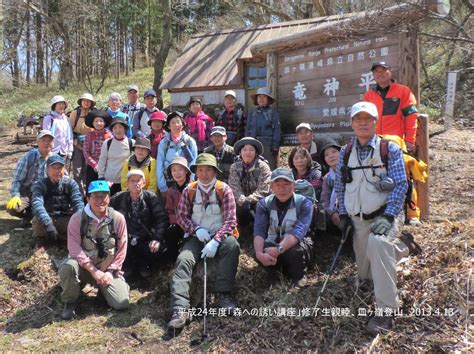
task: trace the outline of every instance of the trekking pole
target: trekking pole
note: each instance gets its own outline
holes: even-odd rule
[[[202,341],[206,340],[208,335],[207,334],[207,303],[206,305],[207,299],[207,257],[204,257],[203,261],[204,275],[204,289],[203,294],[204,292],[203,299],[203,309],[204,315],[203,320],[203,324]]]
[[[333,259],[331,266],[326,274],[326,278],[324,282],[322,287],[319,292],[316,303],[313,308],[317,308],[318,305],[320,301],[322,294],[323,293],[325,289],[330,276],[334,270],[336,263],[341,251],[344,244],[348,237],[348,236],[353,234],[353,227],[350,227],[345,234],[342,235],[340,243],[336,253]]]

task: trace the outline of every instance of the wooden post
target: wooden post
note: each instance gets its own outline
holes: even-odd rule
[[[424,161],[427,165],[427,171],[428,175],[430,174],[429,167],[430,167],[429,160],[429,142],[428,119],[428,115],[424,114],[419,114],[418,121],[418,125],[416,141],[417,147],[417,155],[418,159]],[[417,183],[416,186],[418,194],[418,206],[420,210],[422,220],[428,220],[429,216],[429,176],[425,183]]]
[[[399,68],[398,78],[396,78],[400,84],[407,85],[411,90],[415,96],[418,103],[420,101],[419,86],[419,46],[417,34],[415,32],[411,32],[404,35],[403,32],[400,36]]]
[[[277,99],[278,69],[278,63],[277,56],[274,51],[267,53],[267,85],[269,89],[270,89],[273,96]]]

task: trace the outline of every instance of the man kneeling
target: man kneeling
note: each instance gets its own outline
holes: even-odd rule
[[[191,166],[191,171],[197,176],[197,181],[192,183],[184,190],[178,205],[177,216],[178,223],[186,233],[184,244],[176,262],[175,269],[170,283],[172,316],[168,326],[173,329],[182,328],[189,319],[190,296],[189,292],[194,267],[200,258],[215,258],[216,266],[216,275],[214,288],[218,296],[218,307],[226,309],[227,314],[232,314],[235,307],[233,296],[235,279],[239,258],[240,248],[235,236],[236,218],[235,199],[231,188],[223,182],[216,179],[218,170],[215,156],[204,152],[197,157],[195,165]]]
[[[290,169],[281,167],[273,171],[271,177],[271,184],[272,194],[260,200],[257,204],[254,231],[254,245],[257,261],[274,275],[276,268],[281,268],[291,279],[293,287],[303,287],[306,283],[306,270],[311,261],[312,245],[311,239],[305,237],[311,224],[313,208],[312,202],[308,198],[294,193],[295,185],[293,174]]]
[[[70,320],[74,315],[75,306],[83,286],[87,283],[93,283],[97,284],[105,299],[110,306],[115,309],[126,309],[129,305],[129,287],[122,276],[121,268],[126,255],[127,245],[127,230],[124,216],[108,206],[110,199],[110,190],[107,181],[100,180],[91,182],[88,188],[87,199],[88,203],[82,211],[76,213],[71,217],[68,227],[68,247],[69,255],[59,268],[60,283],[63,290],[60,298],[65,305],[61,315],[64,320]]]

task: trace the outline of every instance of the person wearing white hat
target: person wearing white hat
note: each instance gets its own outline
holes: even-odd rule
[[[48,157],[52,155],[53,139],[54,138],[51,132],[47,130],[41,130],[37,137],[37,142],[38,148],[34,148],[27,152],[18,162],[12,180],[10,192],[11,198],[6,205],[6,209],[9,214],[16,217],[22,218],[21,226],[29,226],[32,217],[31,208],[31,185],[37,180],[47,177],[46,168],[46,162]]]
[[[54,137],[54,142],[52,152],[57,153],[69,160],[72,158],[73,150],[73,133],[67,117],[64,112],[67,107],[67,102],[63,96],[54,96],[51,100],[51,110],[49,114],[44,117],[43,122],[42,129],[50,131]]]
[[[116,194],[111,198],[110,205],[114,210],[118,211],[124,215],[127,224],[128,240],[127,254],[124,265],[125,277],[128,281],[137,271],[142,278],[149,278],[152,273],[152,267],[163,255],[166,248],[167,237],[166,232],[168,228],[168,218],[165,211],[162,199],[153,192],[145,189],[145,175],[143,171],[139,169],[131,169],[126,176],[127,191]]]
[[[227,135],[227,144],[233,146],[236,141],[244,137],[247,118],[245,112],[245,107],[241,104],[237,102],[237,96],[234,90],[226,90],[224,96],[224,109],[220,112],[218,114],[216,126],[222,126],[226,129]]]
[[[276,101],[267,87],[263,88],[259,88],[255,94],[251,96],[256,106],[256,109],[250,113],[246,126],[245,137],[254,137],[262,143],[263,147],[263,156],[269,163],[271,170],[275,169],[277,165],[281,136],[281,126],[279,113],[271,105]]]
[[[341,150],[338,164],[336,168],[335,185],[336,196],[339,204],[339,227],[344,237],[353,234],[353,246],[356,259],[358,276],[361,281],[373,280],[376,305],[383,315],[377,315],[368,322],[368,331],[373,335],[390,330],[393,326],[393,312],[400,306],[397,291],[397,282],[396,265],[399,259],[408,255],[408,248],[400,239],[400,229],[403,224],[403,205],[408,187],[402,151],[396,143],[384,141],[375,134],[378,117],[377,107],[373,103],[365,102],[358,102],[351,107],[351,126],[356,136]],[[384,161],[383,150],[388,151]]]
[[[83,147],[86,135],[94,130],[85,124],[85,119],[88,114],[94,107],[96,102],[90,93],[84,93],[77,101],[78,107],[71,112],[69,116],[69,123],[73,131],[73,147],[74,145],[72,160],[72,174],[79,186],[82,186],[85,180],[85,172],[87,167],[83,152]]]

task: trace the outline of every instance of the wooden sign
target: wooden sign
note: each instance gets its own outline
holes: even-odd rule
[[[372,63],[378,61],[384,61],[391,65],[393,77],[397,77],[399,71],[400,45],[400,37],[404,34],[396,34],[367,38],[355,39],[342,42],[332,42],[324,45],[310,46],[278,54],[277,68],[278,76],[277,103],[282,122],[283,144],[287,145],[296,144],[295,127],[302,122],[308,122],[319,133],[331,133],[348,134],[352,132],[350,125],[350,109],[353,104],[361,100],[364,93],[368,90],[370,85],[375,84],[371,70]]]

